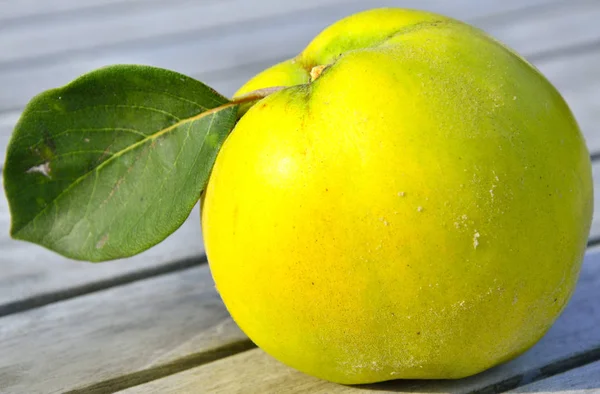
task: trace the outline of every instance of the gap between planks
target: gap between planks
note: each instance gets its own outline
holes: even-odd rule
[[[231,320],[216,291],[207,264],[144,280],[0,318],[0,392],[23,393],[41,392],[50,393],[76,390],[80,392],[109,392],[148,381],[250,349],[253,345]]]
[[[600,283],[600,248],[589,249],[575,293],[564,312],[546,335],[532,348],[522,355],[511,361],[469,378],[444,381],[394,381],[362,386],[345,386],[333,384],[302,374],[276,361],[259,349],[253,350],[189,370],[124,391],[128,394],[141,393],[194,393],[198,392],[223,393],[253,393],[274,392],[299,393],[308,392],[333,394],[340,393],[417,392],[436,393],[440,392],[463,393],[495,393],[508,390],[595,362],[600,360],[600,332],[596,328],[600,324],[599,293],[595,290]]]
[[[510,393],[546,393],[546,394],[559,392],[562,394],[581,394],[586,393],[590,394],[595,393],[600,393],[600,360],[591,364],[538,381],[518,388]]]
[[[254,392],[271,392],[263,384],[276,384],[283,389],[319,389],[323,392],[334,393],[346,388],[308,377],[284,366],[257,350],[230,318],[215,289],[208,267],[204,265],[154,278],[148,279],[5,317],[0,319],[0,360],[0,392],[63,392],[68,391],[105,393],[134,386],[133,392],[170,392],[166,388],[180,392],[202,392],[202,383],[231,388],[230,383],[259,386]],[[477,376],[459,381],[392,382],[373,386],[377,390],[407,389],[418,391],[470,392],[496,387],[509,388],[597,359],[600,346],[600,304],[596,290],[600,282],[600,248],[588,250],[576,291],[562,316],[539,344],[515,360]],[[207,388],[204,392],[218,393]]]
[[[65,394],[97,394],[112,393],[159,379],[221,359],[248,351],[257,347],[248,339],[240,339],[240,340],[226,344],[216,348],[186,356],[168,363],[117,377],[65,392]]]
[[[64,288],[59,290],[46,292],[10,302],[0,304],[0,318],[12,314],[23,312],[30,309],[42,307],[49,304],[62,301],[115,287],[125,285],[137,281],[163,275],[174,272],[188,269],[203,264],[207,264],[206,255],[201,255],[197,257],[192,257],[163,264],[140,269],[136,271],[120,274],[120,275],[82,284],[78,286]]]

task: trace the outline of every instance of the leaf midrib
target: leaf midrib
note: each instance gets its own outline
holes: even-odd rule
[[[222,110],[238,105],[238,103],[233,102],[229,102],[200,113],[191,117],[183,119],[167,127],[157,131],[132,144],[118,152],[115,153],[99,165],[91,169],[80,176],[67,187],[34,216],[19,228],[11,228],[11,236],[16,239],[20,239],[19,234],[29,226],[33,222],[41,216],[66,193],[88,177],[91,173],[100,171],[104,167],[108,165],[121,156],[143,145],[148,142],[161,136],[188,123],[191,123],[203,118],[214,114]]]

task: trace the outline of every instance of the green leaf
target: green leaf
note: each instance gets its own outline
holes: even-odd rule
[[[92,261],[102,261],[134,255],[162,241],[185,221],[204,188],[220,147],[234,125],[238,106],[200,82],[175,72],[146,66],[121,65],[104,68],[85,75],[63,87],[41,93],[29,103],[15,129],[9,145],[4,170],[4,183],[12,218],[11,235],[15,238],[37,243],[70,258]]]

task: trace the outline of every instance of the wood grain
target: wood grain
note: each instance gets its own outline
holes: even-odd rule
[[[166,3],[161,7],[143,7],[133,13],[116,12],[107,19],[93,17],[72,19],[67,23],[49,18],[42,23],[38,23],[33,27],[27,23],[9,26],[0,37],[0,53],[4,53],[0,61],[0,69],[12,64],[23,64],[23,60],[34,61],[36,57],[51,55],[80,50],[87,50],[132,41],[148,40],[197,31],[199,37],[202,32],[209,29],[262,20],[313,8],[321,5],[334,4],[341,4],[349,0],[307,0],[299,2],[282,2],[278,0],[263,0],[259,2],[251,2],[244,0],[227,0],[223,1],[200,2],[190,1],[172,7]],[[38,45],[27,45],[34,42]]]
[[[0,393],[52,393],[80,389],[87,393],[110,392],[219,358],[248,349],[252,345],[231,321],[216,292],[207,266],[205,265],[107,290],[18,314],[0,318]]]
[[[589,355],[600,358],[600,329],[600,294],[597,290],[600,285],[600,247],[588,251],[577,290],[567,308],[544,338],[524,355],[510,362],[467,379],[444,381],[395,381],[357,387],[343,386],[330,383],[297,372],[276,361],[259,349],[253,350],[123,391],[128,394],[140,393],[264,393],[357,393],[405,392],[438,393],[498,392],[513,388],[548,372],[554,366],[568,368],[591,361]]]
[[[511,393],[554,393],[559,392],[562,394],[585,394],[600,393],[600,361],[565,372],[543,380],[520,387],[517,389],[509,391]]]

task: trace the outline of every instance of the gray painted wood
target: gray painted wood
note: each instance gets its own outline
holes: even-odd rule
[[[515,387],[523,382],[528,382],[545,373],[548,369],[566,362],[575,363],[589,361],[586,352],[597,350],[600,346],[600,293],[597,289],[600,285],[600,248],[588,251],[579,283],[571,301],[561,316],[543,339],[531,349],[519,358],[475,376],[460,380],[438,381],[395,381],[365,386],[358,388],[333,384],[300,373],[276,361],[259,349],[253,350],[170,376],[124,391],[128,394],[139,393],[195,393],[199,392],[216,393],[326,393],[330,394],[345,393],[415,392],[434,393],[466,393],[481,390],[485,392],[497,392]]]
[[[600,45],[595,52],[587,52],[574,56],[566,56],[537,63],[538,68],[552,81],[570,106],[584,134],[590,152],[597,155],[600,151],[600,54]]]
[[[336,0],[306,0],[299,2],[284,2],[277,0],[250,1],[246,0],[221,0],[219,1],[196,1],[180,2],[173,5],[165,3],[160,7],[137,7],[135,12],[120,12],[115,9],[115,13],[108,18],[98,18],[92,13],[66,23],[59,19],[48,18],[31,25],[25,23],[8,26],[0,37],[0,64],[68,51],[87,49],[135,40],[147,40],[168,35],[180,35],[186,32],[197,32],[198,37],[202,36],[202,30],[246,23],[253,21],[260,23],[269,23],[268,18],[275,18],[283,16],[293,19],[295,13],[318,7],[322,8],[346,3],[347,12],[380,6],[399,6],[397,1],[375,0],[365,5],[364,1]],[[407,0],[402,3],[403,7],[412,8],[435,9],[448,14],[466,17],[489,14],[527,6],[548,3],[550,0],[505,0],[500,3],[494,0],[461,0],[450,3],[437,0]]]
[[[36,94],[44,90],[62,85],[84,73],[105,65],[117,63],[139,63],[168,68],[190,75],[199,75],[202,79],[211,80],[210,74],[224,70],[230,70],[225,77],[237,77],[238,73],[246,78],[252,75],[244,65],[260,64],[265,66],[298,53],[322,29],[333,22],[351,13],[371,7],[397,4],[396,0],[375,0],[367,4],[354,1],[343,5],[315,8],[266,20],[260,20],[197,32],[169,40],[156,40],[145,44],[135,43],[130,45],[91,49],[88,42],[80,44],[89,49],[85,52],[72,52],[47,61],[33,60],[19,67],[0,68],[0,85],[5,87],[0,93],[0,111],[8,109],[19,109]],[[516,6],[510,2],[497,2],[492,0],[463,2],[469,6],[435,0],[421,3],[417,0],[410,0],[404,6],[421,7],[471,21],[528,55],[548,49],[585,41],[592,35],[600,35],[596,24],[585,30],[569,28],[565,26],[586,24],[595,17],[600,17],[600,7],[589,4],[589,0],[576,0],[568,13],[560,18],[549,9],[544,8],[503,14],[495,18],[487,17],[478,22],[477,17],[486,16],[486,12],[509,10]],[[563,30],[549,34],[546,23],[555,24]],[[42,45],[29,40],[26,45],[32,51]],[[528,0],[522,5],[535,4],[541,0]],[[70,45],[71,40],[61,41],[60,45]]]
[[[2,0],[0,3],[1,14],[0,12],[0,21],[7,23],[11,21],[22,23],[24,18],[56,16],[66,12],[80,11],[91,9],[97,9],[100,7],[114,7],[118,5],[149,4],[154,0],[86,0],[85,2],[77,0],[55,0],[51,1],[27,0]]]
[[[67,259],[34,244],[13,240],[8,236],[10,219],[7,203],[4,193],[0,194],[0,316],[22,308],[19,304],[25,302],[36,304],[45,303],[43,299],[46,294],[51,300],[69,296],[76,293],[89,291],[103,281],[109,281],[116,276],[135,275],[142,275],[147,271],[151,271],[166,266],[172,266],[172,269],[201,263],[204,250],[198,206],[193,210],[188,219],[179,229],[162,243],[136,256],[126,259],[96,264],[86,263]],[[60,295],[47,295],[57,291],[65,293]]]
[[[511,393],[554,393],[559,392],[562,394],[585,394],[600,393],[600,361],[592,363],[561,374],[526,385],[514,390],[508,391]]]
[[[97,392],[110,392],[191,366],[246,349],[251,345],[230,319],[215,290],[207,265],[107,290],[18,314],[0,318],[0,393],[55,393],[94,386]],[[85,393],[96,392],[88,388]]]
[[[6,149],[12,133],[12,131],[18,120],[20,115],[20,111],[11,111],[11,112],[0,114],[0,173],[3,166],[6,155]]]
[[[0,37],[0,53],[4,53],[0,61],[0,67],[24,59],[35,59],[35,57],[77,50],[83,50],[130,41],[150,39],[196,31],[200,37],[205,29],[220,28],[225,29],[230,25],[246,23],[293,13],[323,5],[344,3],[349,0],[306,0],[299,2],[282,2],[278,0],[264,0],[257,2],[242,0],[226,0],[222,1],[201,2],[191,1],[170,6],[167,2],[161,7],[144,7],[133,13],[114,13],[108,20],[92,16],[71,20],[67,23],[49,18],[34,27],[26,23],[8,27]]]

